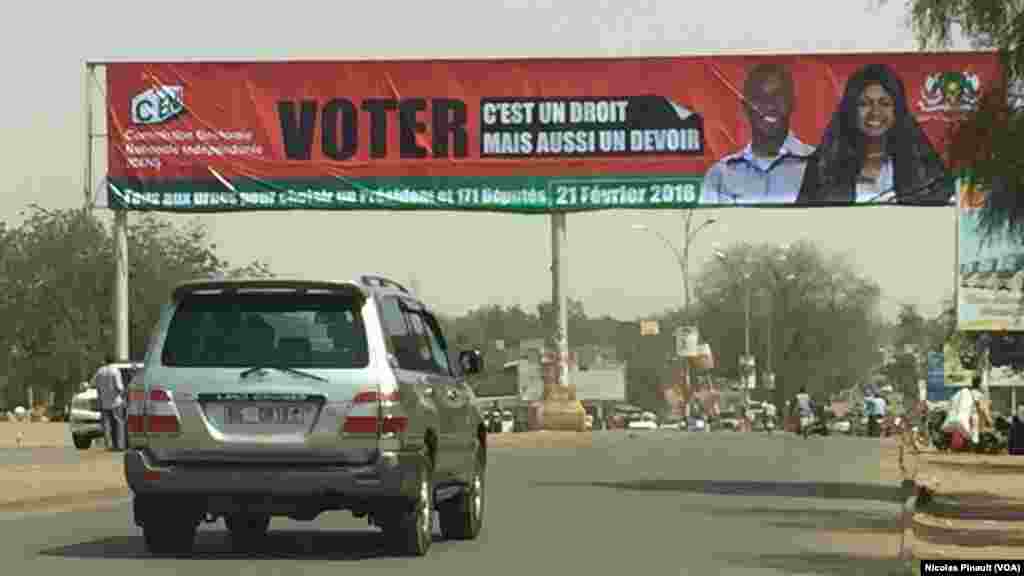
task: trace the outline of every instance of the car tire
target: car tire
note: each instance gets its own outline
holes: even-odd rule
[[[485,503],[486,454],[482,447],[478,447],[473,471],[468,484],[462,492],[451,500],[440,505],[440,522],[442,534],[445,539],[459,540],[471,540],[476,539],[482,528]]]
[[[87,450],[91,447],[92,439],[86,436],[80,435],[72,435],[74,445],[76,449],[81,450]]]
[[[231,547],[237,551],[252,551],[259,547],[267,533],[271,519],[269,515],[241,513],[225,516],[225,524],[230,534]]]
[[[197,526],[196,522],[180,519],[166,519],[147,523],[143,528],[144,539],[146,548],[150,553],[160,555],[181,555],[190,553],[193,549]]]
[[[402,508],[396,519],[385,527],[385,533],[399,555],[419,557],[426,555],[432,543],[434,499],[433,472],[433,465],[429,456],[425,454],[420,458],[417,493],[408,506]]]

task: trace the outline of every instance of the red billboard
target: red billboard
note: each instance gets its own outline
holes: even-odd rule
[[[950,127],[975,106],[984,91],[1003,77],[995,52],[681,57],[610,59],[127,63],[107,64],[109,145],[108,196],[112,207],[143,210],[212,211],[279,209],[421,209],[541,212],[623,208],[674,208],[700,206],[795,206],[873,203],[943,204],[953,196],[952,177],[943,158]]]

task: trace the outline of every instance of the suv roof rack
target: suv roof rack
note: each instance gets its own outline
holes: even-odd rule
[[[340,292],[358,292],[365,298],[365,287],[350,281],[340,282],[277,278],[269,279],[261,278],[245,279],[218,280],[209,279],[186,281],[176,286],[172,294],[173,300],[179,300],[191,294],[213,291],[231,293],[243,290],[290,290],[300,292],[317,291]]]
[[[379,288],[390,287],[397,289],[406,294],[410,294],[410,292],[402,285],[390,279],[376,275],[364,275],[360,277],[360,281],[366,286]]]

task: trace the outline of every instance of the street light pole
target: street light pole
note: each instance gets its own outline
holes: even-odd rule
[[[709,218],[696,227],[692,229],[692,209],[687,212],[681,251],[670,240],[658,231],[641,224],[632,225],[632,229],[650,232],[657,236],[673,254],[679,267],[683,285],[683,314],[688,317],[690,309],[689,270],[689,261],[690,247],[699,232],[718,220]]]
[[[683,238],[682,269],[684,288],[684,314],[689,318],[690,298],[689,274],[690,252],[690,247],[699,232],[718,221],[712,217],[707,219],[694,229],[692,229],[693,208],[687,211]]]
[[[748,379],[751,375],[747,372],[750,367],[747,363],[751,356],[750,352],[751,306],[753,287],[751,281],[754,272],[750,269],[749,255],[744,257],[743,261],[740,266],[743,282],[744,320],[744,352],[740,364],[742,387],[744,391],[743,395],[745,404],[749,403],[750,396]],[[728,263],[731,259],[726,253],[716,249],[714,256],[724,263]],[[753,369],[756,375],[756,363]]]
[[[651,229],[645,225],[634,225],[633,229],[651,232],[658,236],[674,255],[681,272],[683,288],[683,310],[684,322],[689,321],[690,315],[689,261],[690,247],[699,232],[717,221],[713,218],[708,218],[695,228],[692,227],[693,209],[688,209],[686,213],[681,251],[675,247],[671,241],[659,232]],[[686,384],[690,385],[690,371],[688,359],[682,358],[682,369]]]
[[[745,354],[749,359],[750,353],[750,334],[751,322],[750,318],[751,312],[751,303],[752,289],[749,276],[745,276],[746,283],[745,306]]]
[[[689,282],[689,252],[691,240],[691,226],[693,211],[692,209],[687,211],[683,239],[682,271],[683,279],[684,300],[683,305],[684,317],[689,318],[690,295]]]

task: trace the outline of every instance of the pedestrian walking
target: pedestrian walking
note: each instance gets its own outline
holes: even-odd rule
[[[793,407],[799,419],[799,424],[798,433],[801,434],[806,438],[809,434],[809,430],[814,418],[814,403],[811,397],[807,392],[805,386],[802,386],[798,394],[796,395]]]
[[[124,387],[121,381],[120,373],[114,365],[114,357],[110,354],[106,354],[104,364],[97,372],[93,381],[99,398],[105,442],[108,449],[117,451],[125,449],[125,429],[124,425],[125,415]]]

